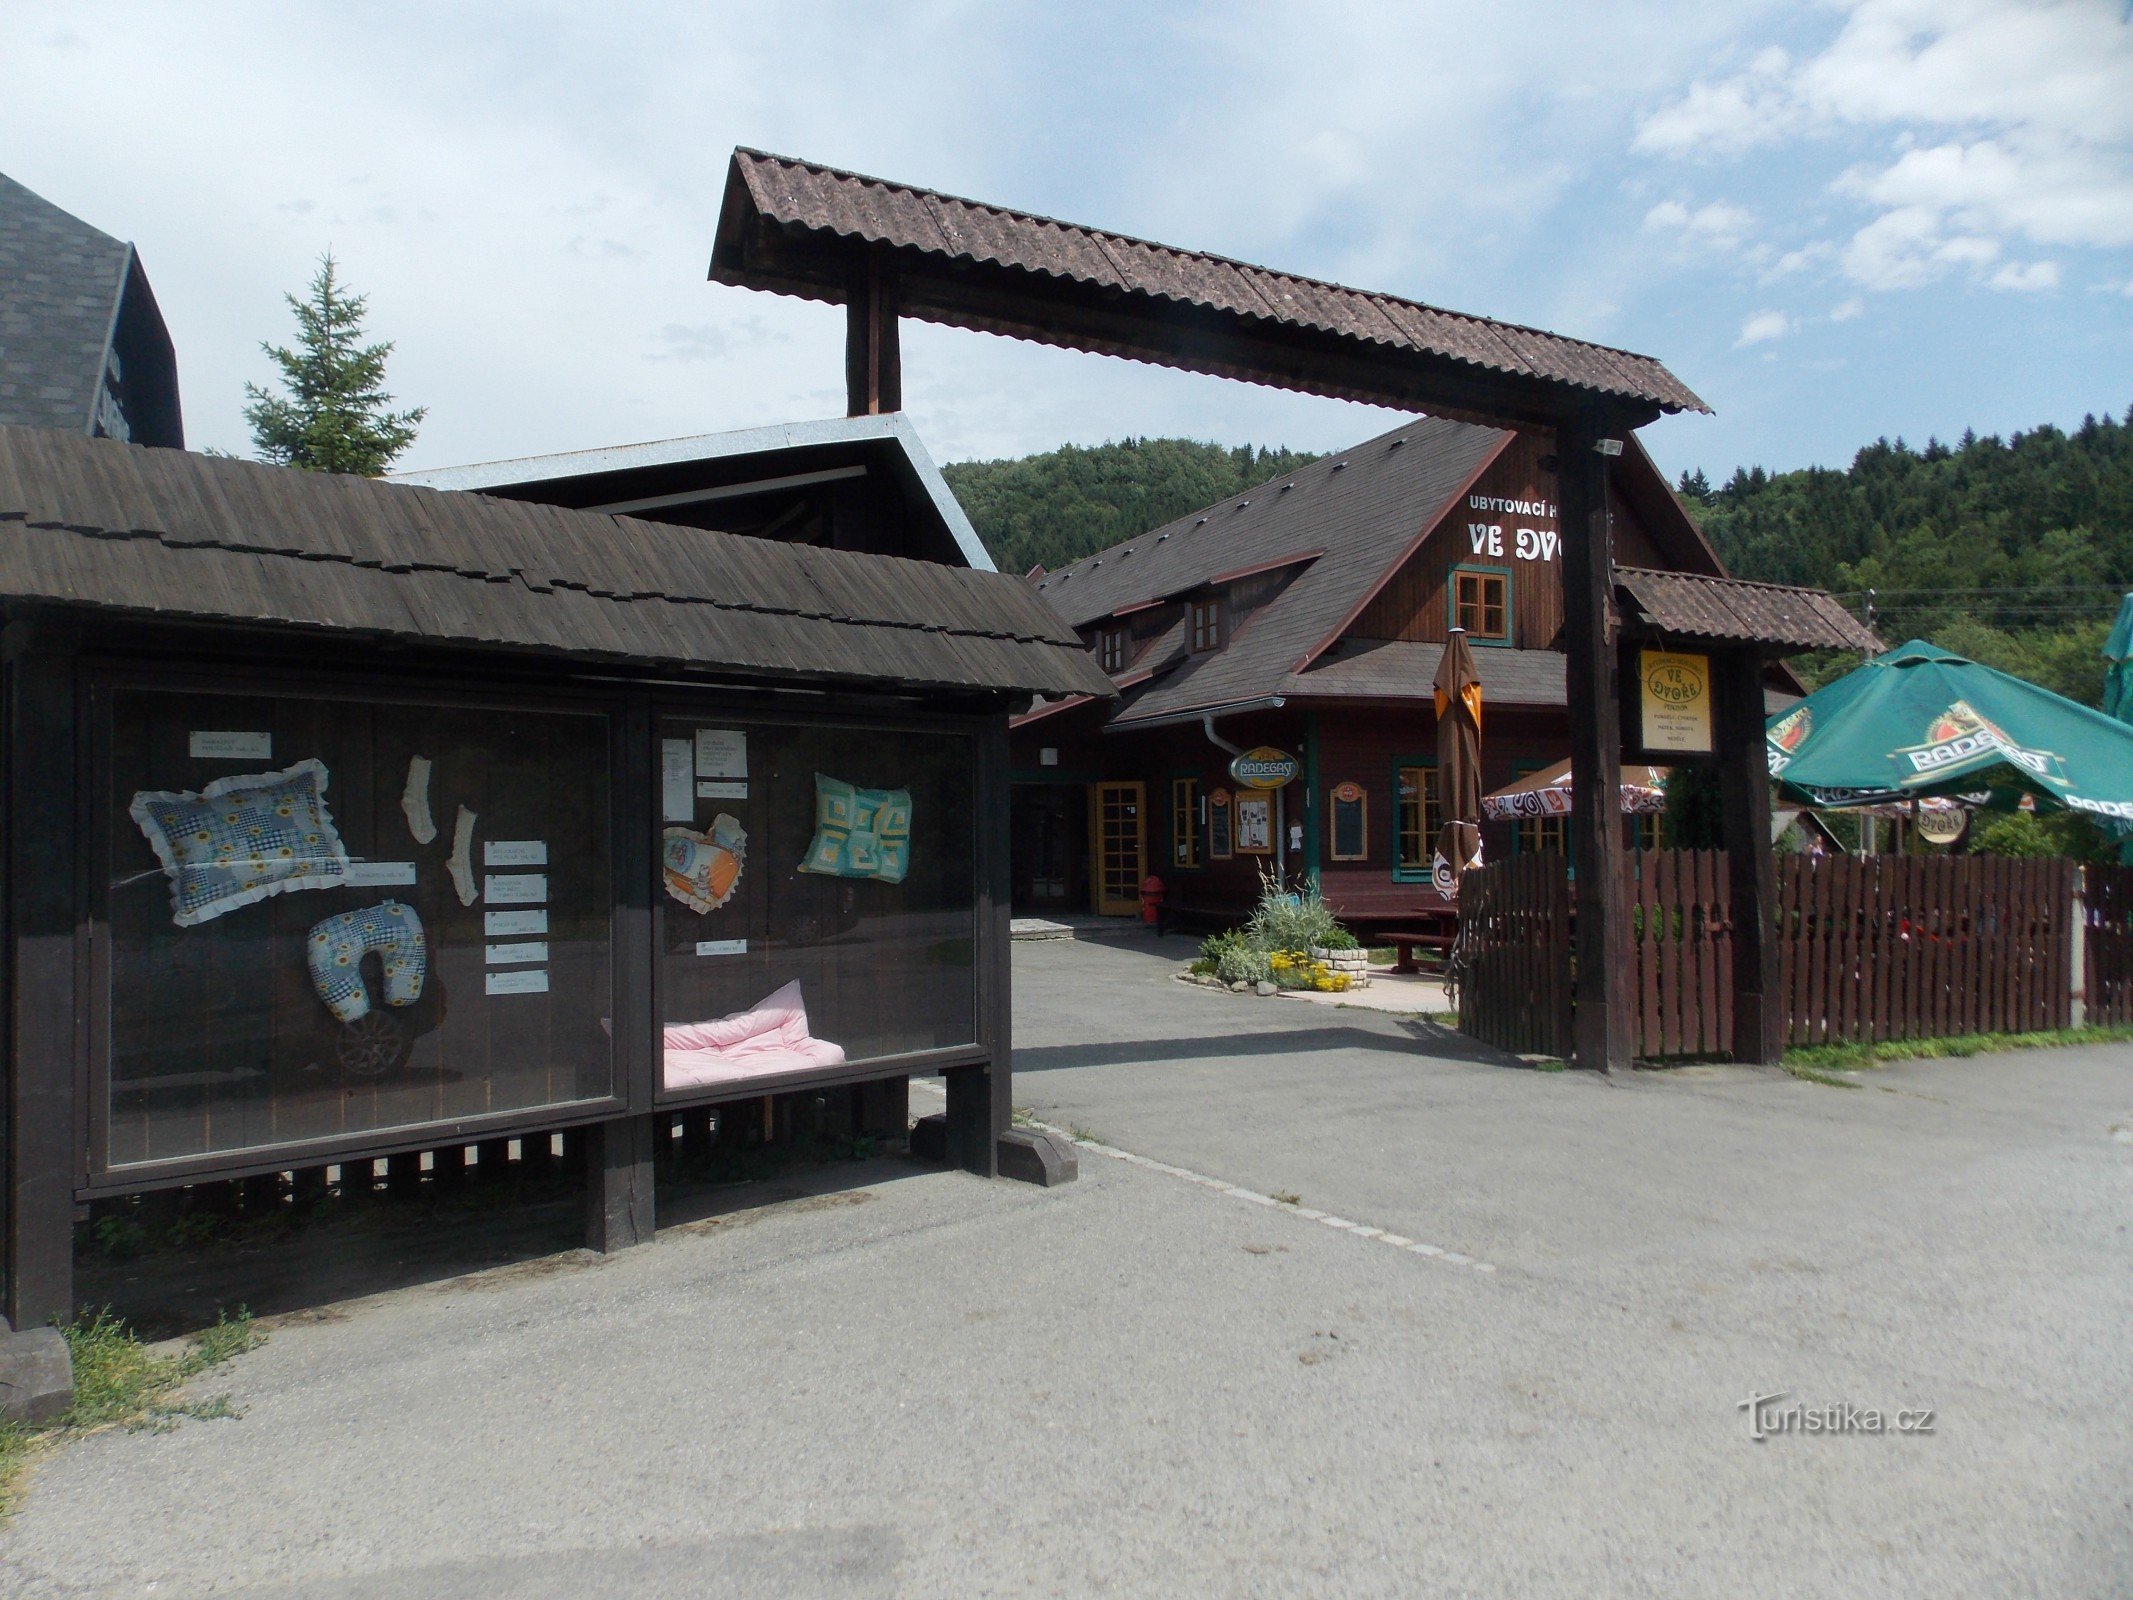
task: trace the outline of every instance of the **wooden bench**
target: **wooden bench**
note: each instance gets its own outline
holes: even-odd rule
[[[1392,971],[1397,974],[1415,974],[1421,970],[1414,958],[1415,949],[1422,948],[1433,950],[1441,957],[1448,955],[1456,937],[1456,917],[1446,917],[1436,921],[1428,931],[1408,930],[1370,933],[1368,943],[1392,946],[1396,958]]]

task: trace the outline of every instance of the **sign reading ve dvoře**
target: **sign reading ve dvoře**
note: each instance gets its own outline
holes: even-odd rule
[[[1642,745],[1646,751],[1709,754],[1713,749],[1709,656],[1701,654],[1647,650],[1638,652]]]

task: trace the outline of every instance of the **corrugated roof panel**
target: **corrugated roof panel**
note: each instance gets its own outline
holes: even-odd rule
[[[1667,411],[1708,409],[1658,361],[1563,336],[1451,312],[1380,293],[1373,293],[809,163],[742,148],[734,151],[733,168],[758,215],[789,230],[877,243],[984,267],[1011,268],[1166,305],[1190,305],[1460,362],[1578,392],[1628,399]],[[1010,325],[994,313],[946,306],[944,286],[929,314],[1082,348],[1098,348],[1178,363],[1177,354],[1155,355],[1098,330],[1046,322],[1034,298],[1027,321]],[[723,281],[812,294],[823,292],[819,282],[794,280],[790,246],[759,265],[749,259],[746,232],[722,219],[713,272]],[[810,267],[819,279],[827,263]]]

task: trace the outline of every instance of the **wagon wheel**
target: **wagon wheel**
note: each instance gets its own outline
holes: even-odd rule
[[[409,1049],[409,1043],[396,1019],[387,1013],[373,1010],[344,1028],[337,1043],[337,1055],[341,1067],[351,1078],[372,1079],[383,1077],[399,1065]]]

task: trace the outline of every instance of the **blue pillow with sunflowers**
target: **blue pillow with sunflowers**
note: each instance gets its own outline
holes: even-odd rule
[[[799,869],[814,874],[901,884],[908,870],[912,808],[909,791],[866,789],[816,773],[816,831]]]
[[[128,808],[170,879],[174,924],[187,928],[285,891],[339,886],[350,862],[324,801],[328,771],[318,759],[307,759],[281,771],[227,777],[210,782],[199,792],[140,792]]]

